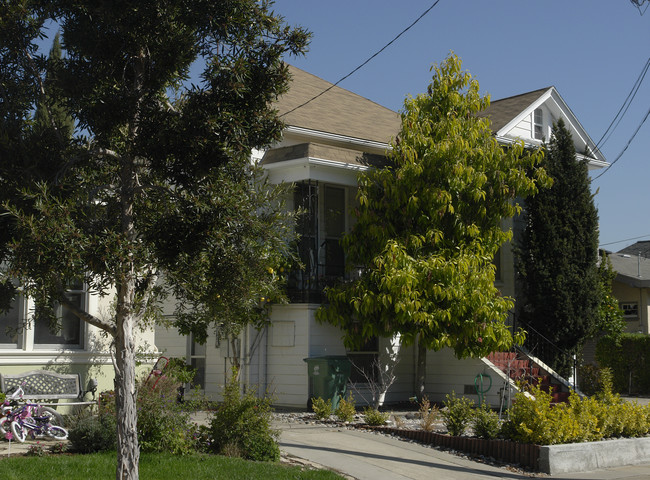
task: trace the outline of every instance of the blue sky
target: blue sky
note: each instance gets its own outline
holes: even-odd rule
[[[430,65],[444,60],[452,50],[462,59],[464,68],[477,78],[483,91],[498,99],[554,85],[595,142],[599,140],[619,110],[650,56],[650,8],[643,16],[629,0],[491,0],[440,0],[439,4],[397,41],[340,86],[394,110],[400,110],[406,96],[424,92],[430,79]],[[435,0],[327,0],[277,0],[273,8],[292,25],[302,25],[314,33],[310,49],[305,57],[288,59],[294,65],[331,82],[337,82],[391,40],[433,4]],[[624,156],[592,185],[600,219],[600,242],[603,247],[615,251],[635,242],[632,238],[650,239],[650,122],[648,118]],[[650,73],[646,78],[622,121],[601,149],[610,163],[618,156],[650,108]]]

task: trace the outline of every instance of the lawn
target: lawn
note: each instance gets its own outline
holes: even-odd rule
[[[171,480],[187,479],[198,480],[204,479],[243,480],[259,479],[298,480],[339,480],[343,478],[333,472],[322,470],[303,470],[298,467],[290,467],[279,464],[246,461],[241,459],[213,455],[201,454],[186,456],[175,456],[164,454],[142,454],[140,462],[140,479]],[[21,480],[33,478],[76,480],[115,479],[116,453],[111,453],[81,455],[52,455],[41,457],[26,456],[0,457],[0,468],[2,480]]]

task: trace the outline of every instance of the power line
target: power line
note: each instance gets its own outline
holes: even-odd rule
[[[637,78],[631,90],[614,118],[597,143],[596,148],[600,149],[607,141],[620,123],[623,117],[629,108],[637,93],[650,67],[650,56],[646,62],[641,72]]]
[[[303,107],[326,93],[355,73],[362,68],[391,45],[405,33],[409,30],[434,8],[441,0],[437,0],[413,22],[379,50],[358,66],[349,73],[343,77],[326,89],[305,102],[282,114],[280,117],[285,116]]]
[[[601,177],[605,173],[619,160],[628,148],[636,136],[643,125],[650,115],[650,108],[645,116],[621,152],[616,158],[606,169],[593,179],[594,181]]]
[[[643,238],[650,237],[650,234],[646,235],[644,235],[626,239],[607,243],[599,245],[599,247],[607,246],[610,245],[618,243],[626,242],[628,241],[635,240]]]

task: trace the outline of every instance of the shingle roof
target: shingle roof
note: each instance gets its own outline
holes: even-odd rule
[[[618,251],[619,254],[626,254],[635,256],[640,255],[646,258],[650,258],[650,239],[645,241],[639,241]]]
[[[612,265],[617,274],[616,280],[630,286],[643,288],[650,287],[650,259],[643,257],[639,257],[635,254],[624,254],[625,253],[613,253],[609,255]]]
[[[290,93],[281,96],[276,105],[283,120],[287,125],[305,128],[316,131],[384,143],[388,143],[400,130],[401,119],[398,113],[340,87],[334,87],[326,93],[296,110],[291,111],[332,86],[331,83],[297,68],[289,65],[293,80],[290,86]]]
[[[497,132],[538,99],[552,87],[547,87],[541,89],[522,94],[493,101],[485,111],[481,112],[480,116],[489,117],[491,122],[491,128],[493,132]]]

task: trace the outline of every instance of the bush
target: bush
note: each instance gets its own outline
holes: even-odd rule
[[[352,394],[349,394],[348,399],[341,398],[337,407],[334,413],[339,420],[343,422],[350,422],[353,420],[356,413],[355,402]]]
[[[280,457],[280,451],[277,442],[278,432],[271,428],[271,400],[267,398],[257,398],[252,391],[248,390],[242,395],[239,388],[236,371],[234,370],[224,390],[224,399],[215,412],[210,424],[210,448],[216,453],[231,456],[239,456],[246,459],[260,461],[277,461]]]
[[[472,417],[473,406],[474,402],[471,400],[464,397],[458,398],[455,396],[455,392],[452,391],[452,395],[446,395],[447,400],[443,402],[446,408],[440,411],[443,418],[443,422],[451,435],[458,436],[462,435],[468,426]]]
[[[365,421],[368,425],[375,426],[380,426],[385,424],[389,417],[389,414],[385,412],[381,412],[375,408],[368,406],[364,411],[364,415]]]
[[[328,399],[326,402],[323,398],[320,397],[316,398],[312,398],[312,409],[317,419],[322,420],[328,420],[332,413],[332,400]]]
[[[619,341],[609,337],[599,338],[596,349],[596,358],[601,367],[607,367],[612,370],[614,391],[620,393],[629,393],[634,392],[644,394],[650,393],[650,357],[646,354],[650,349],[650,336],[642,334],[623,334]]]
[[[80,417],[69,431],[68,439],[72,450],[79,453],[91,453],[116,450],[117,442],[117,433],[115,417],[111,414],[102,414],[95,416]]]
[[[474,433],[481,438],[492,439],[497,437],[501,427],[499,418],[496,412],[495,412],[484,403],[482,405],[474,410]]]

